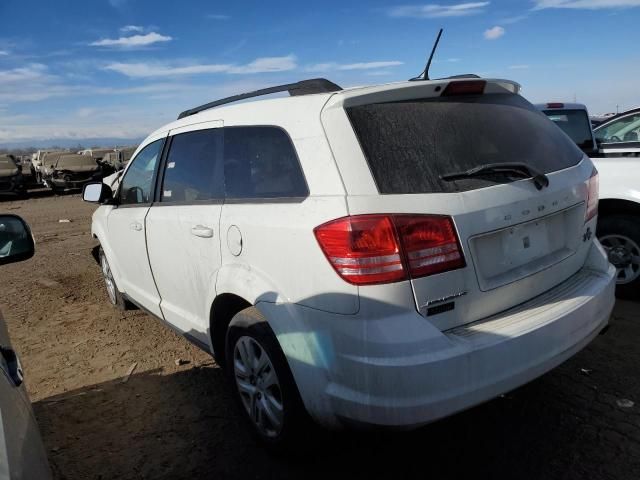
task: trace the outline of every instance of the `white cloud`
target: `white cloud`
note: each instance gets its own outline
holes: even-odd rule
[[[616,8],[623,8],[640,7],[640,0],[533,0],[535,5],[533,9],[537,10],[553,8],[578,9],[589,9],[593,10],[597,9]]]
[[[466,16],[478,14],[483,12],[490,2],[468,2],[459,4],[449,5],[430,4],[424,5],[407,5],[394,7],[388,10],[388,14],[393,17],[433,18],[452,17]]]
[[[71,99],[61,107],[51,111],[44,107],[38,109],[38,114],[29,118],[9,109],[0,112],[0,143],[20,141],[26,143],[34,140],[77,139],[81,141],[87,138],[137,138],[144,137],[162,125],[174,120],[179,112],[212,99],[224,97],[244,91],[250,91],[269,86],[262,81],[256,81],[254,77],[242,77],[242,80],[212,85],[195,85],[191,83],[157,83],[128,88],[98,87],[86,85],[56,85],[52,93],[49,88],[36,87],[48,96],[65,97]],[[0,88],[0,106],[7,97],[15,97],[18,92],[25,95],[38,93],[29,81],[19,85],[22,90],[7,92],[4,88]],[[108,106],[93,103],[97,94],[109,99]],[[79,96],[85,97],[80,104],[75,103]],[[163,99],[157,103],[152,99]],[[10,100],[7,104],[16,103]]]
[[[485,39],[489,40],[493,40],[497,39],[501,37],[505,34],[505,30],[503,27],[499,26],[495,26],[491,28],[486,30],[483,35]]]
[[[88,44],[91,46],[110,47],[129,49],[133,48],[144,47],[161,42],[167,42],[173,39],[172,37],[159,34],[155,32],[151,32],[144,35],[135,35],[127,37],[121,37],[117,39],[102,39]]]
[[[44,64],[33,63],[26,66],[7,70],[0,70],[0,85],[4,85],[36,80],[45,78],[47,68]]]
[[[115,62],[104,67],[105,69],[117,72],[130,77],[143,78],[145,77],[176,76],[202,74],[221,73],[228,71],[231,65],[217,64],[194,65],[178,67],[160,63],[127,63]]]
[[[288,56],[276,57],[269,57],[259,58],[248,64],[230,68],[228,73],[243,74],[259,73],[278,72],[293,70],[297,67],[296,58],[294,55],[286,55]]]
[[[508,69],[515,70],[520,70],[529,69],[530,67],[529,65],[525,64],[519,64],[515,65],[512,65],[508,66]]]
[[[363,62],[347,64],[341,64],[334,62],[321,63],[308,66],[305,70],[308,72],[323,72],[335,70],[339,71],[362,70],[367,70],[380,69],[402,65],[404,63],[400,61],[376,61],[372,62]]]
[[[516,16],[508,17],[500,19],[498,23],[505,24],[514,24],[524,20],[528,18],[528,15],[518,15]]]
[[[114,71],[133,78],[166,77],[221,73],[232,74],[244,74],[278,72],[292,70],[297,67],[295,55],[259,58],[250,63],[244,65],[224,64],[201,64],[181,65],[157,62],[147,63],[143,62],[131,63],[116,62],[106,65],[103,69]]]
[[[231,18],[229,15],[221,14],[208,14],[207,13],[206,18],[216,20],[227,20]]]
[[[136,32],[140,33],[144,31],[144,27],[140,26],[132,25],[127,25],[125,26],[120,28],[120,31],[124,33]]]
[[[387,76],[392,74],[392,72],[391,71],[383,70],[371,70],[364,73],[368,76],[375,76],[373,77],[380,76]]]
[[[9,55],[9,52],[6,50],[0,50],[0,56],[5,56]]]
[[[448,57],[447,62],[453,62],[453,63],[461,61],[460,60],[460,58],[449,58]]]

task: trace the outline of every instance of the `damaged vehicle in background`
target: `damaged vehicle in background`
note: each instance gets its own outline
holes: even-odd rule
[[[0,193],[4,192],[8,192],[20,194],[24,192],[24,187],[22,171],[22,166],[18,164],[14,156],[9,154],[0,154]]]
[[[43,173],[43,181],[46,186],[56,193],[69,189],[79,189],[89,182],[101,181],[105,174],[105,169],[103,165],[98,164],[92,156],[88,155],[66,153],[56,156],[55,163],[47,165]]]
[[[113,168],[116,172],[125,168],[131,158],[137,147],[125,147],[105,154],[102,160],[102,164],[108,165]]]

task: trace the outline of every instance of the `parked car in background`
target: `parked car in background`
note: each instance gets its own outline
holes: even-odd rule
[[[640,108],[637,108],[624,112],[604,122],[594,129],[595,138],[599,146],[600,156],[609,157],[640,157]]]
[[[0,192],[22,193],[24,189],[22,171],[22,166],[18,164],[14,156],[9,154],[0,154]]]
[[[570,137],[583,152],[592,158],[598,150],[598,147],[594,138],[591,122],[585,105],[577,103],[568,103],[552,102],[554,103],[536,104],[536,107],[544,113]]]
[[[66,153],[55,157],[55,163],[47,167],[43,175],[43,181],[49,188],[55,192],[61,192],[67,189],[75,189],[82,188],[86,183],[90,182],[101,181],[104,175],[104,171],[103,166],[99,165],[93,157],[89,155],[75,154]]]
[[[78,154],[91,156],[98,163],[102,162],[105,156],[115,152],[114,148],[95,148],[91,149],[87,149],[77,152]]]
[[[115,171],[121,170],[126,166],[130,159],[136,148],[137,147],[126,147],[122,149],[116,149],[112,152],[106,153],[102,159],[102,163],[111,167]]]
[[[552,103],[537,106],[577,143],[592,159],[599,172],[599,215],[597,235],[607,253],[609,260],[617,269],[617,295],[622,298],[637,299],[640,292],[640,165],[635,157],[640,155],[640,142],[635,141],[640,130],[640,109],[622,114],[591,131],[586,106],[578,104]]]
[[[42,184],[43,167],[43,163],[45,158],[48,154],[62,152],[59,150],[38,150],[32,158],[32,165],[33,165],[36,177],[36,184]]]
[[[43,154],[40,161],[40,166],[39,173],[40,183],[48,187],[49,186],[46,182],[46,178],[50,176],[53,168],[57,161],[61,156],[71,154],[67,151],[51,151]]]
[[[36,175],[35,169],[32,164],[32,160],[30,155],[23,155],[17,158],[17,162],[21,167],[23,180],[22,178],[23,187],[25,190],[28,188],[37,186]]]
[[[0,474],[3,479],[19,480],[41,479],[46,480],[51,478],[47,456],[24,384],[22,368],[18,356],[12,346],[5,322],[0,311],[0,385]],[[13,215],[0,215],[0,265],[26,260],[34,255],[34,241],[28,226],[20,217]]]
[[[92,234],[100,244],[99,257],[110,303],[123,308],[132,303],[156,316],[217,357],[230,376],[238,404],[261,439],[273,445],[304,438],[305,409],[315,421],[329,427],[360,425],[414,428],[454,413],[518,387],[560,364],[588,344],[607,324],[614,302],[615,272],[595,237],[598,176],[589,157],[519,94],[519,84],[506,80],[477,78],[406,82],[344,90],[327,80],[317,79],[246,94],[242,98],[289,90],[291,97],[232,104],[236,96],[181,113],[178,120],[157,130],[144,141],[124,172],[115,197],[105,183],[86,185],[83,199],[102,204],[93,215]]]

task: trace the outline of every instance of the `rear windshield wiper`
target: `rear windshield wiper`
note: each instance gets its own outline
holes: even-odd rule
[[[549,185],[549,179],[545,174],[530,166],[524,163],[518,162],[509,162],[505,163],[494,163],[481,165],[464,171],[440,175],[441,180],[449,181],[480,176],[493,173],[503,173],[516,174],[524,178],[531,178],[538,190]]]

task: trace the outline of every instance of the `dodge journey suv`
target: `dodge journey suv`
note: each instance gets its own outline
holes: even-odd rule
[[[366,426],[413,428],[476,405],[536,378],[581,350],[607,325],[614,300],[615,272],[595,237],[599,178],[589,158],[558,128],[519,94],[519,85],[508,80],[453,78],[346,89],[319,78],[231,97],[183,112],[177,120],[152,133],[138,148],[114,191],[105,184],[87,184],[83,199],[102,204],[93,214],[92,233],[100,245],[99,258],[110,302],[121,308],[141,307],[211,353],[227,371],[240,407],[265,442],[279,445],[296,437],[307,417],[327,427]],[[235,101],[286,90],[290,97]]]

